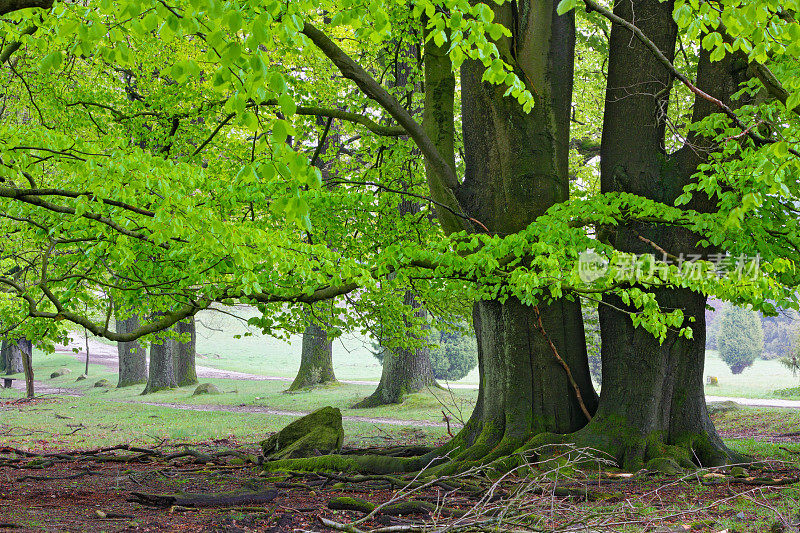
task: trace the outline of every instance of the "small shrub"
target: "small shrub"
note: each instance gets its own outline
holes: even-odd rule
[[[726,303],[722,311],[718,342],[719,353],[720,357],[730,368],[733,374],[739,374],[746,368],[752,365],[756,358],[760,356],[763,349],[763,332],[760,318],[754,311],[731,305]]]
[[[477,342],[474,336],[462,334],[461,332],[441,332],[432,332],[431,343],[437,345],[430,350],[431,362],[436,379],[454,381],[464,378],[477,364]]]

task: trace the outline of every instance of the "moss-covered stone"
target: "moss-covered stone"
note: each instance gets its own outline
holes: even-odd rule
[[[209,394],[213,395],[216,394],[220,394],[221,392],[216,386],[210,383],[202,383],[195,388],[193,395],[194,396],[205,394]]]
[[[87,377],[85,374],[81,374],[76,378],[76,382],[82,381],[87,379]]]
[[[669,457],[657,457],[647,462],[645,466],[646,469],[652,472],[657,472],[669,475],[678,475],[684,473],[684,471],[675,460]]]
[[[57,370],[51,373],[50,378],[52,379],[60,377],[68,374],[71,373],[71,370],[65,367],[62,367]]]
[[[110,388],[113,386],[111,382],[109,380],[105,379],[100,379],[94,383],[94,387],[101,388]]]
[[[293,422],[261,443],[263,453],[266,458],[271,460],[307,457],[329,454],[340,450],[343,442],[344,434],[342,426],[342,416],[339,409],[328,406],[311,413]]]

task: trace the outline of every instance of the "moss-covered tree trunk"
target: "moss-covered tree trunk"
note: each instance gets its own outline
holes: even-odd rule
[[[485,67],[477,61],[464,62],[461,71],[462,121],[466,174],[464,182],[453,185],[432,160],[426,160],[431,195],[438,201],[479,221],[490,232],[504,236],[524,229],[551,206],[568,199],[568,149],[575,33],[573,13],[560,16],[556,13],[557,1],[520,1],[492,6],[496,20],[513,32],[496,43],[505,61],[514,67],[536,98],[536,105],[529,115],[514,98],[504,96],[507,87],[482,82]],[[442,470],[456,470],[507,457],[540,432],[572,433],[588,423],[582,408],[593,414],[598,400],[591,383],[579,303],[562,300],[537,311],[512,297],[505,301],[479,301],[472,312],[478,344],[480,383],[477,404],[467,424],[444,448],[418,458],[408,459],[377,457],[352,458],[347,456],[280,462],[269,468],[325,468],[382,471],[419,469],[449,450],[449,460]],[[447,52],[428,39],[425,44],[425,107],[422,126],[446,164],[455,170],[453,101],[455,84]],[[462,218],[439,206],[436,213],[446,233],[469,228]],[[538,329],[538,318],[559,355],[571,370],[582,402],[553,350]],[[484,231],[477,223],[471,230]]]
[[[177,331],[183,336],[189,336],[186,341],[178,342],[174,355],[175,378],[178,386],[187,386],[197,384],[198,380],[196,372],[196,344],[197,338],[195,317],[193,316],[177,323]]]
[[[430,350],[426,347],[410,348],[403,348],[387,350],[383,360],[383,368],[380,382],[373,394],[354,405],[354,408],[365,408],[397,403],[401,403],[408,394],[421,391],[433,386],[437,386],[430,359]],[[416,316],[425,316],[426,311],[419,304],[414,296],[413,291],[406,291],[404,298],[404,305],[417,309]]]
[[[574,20],[571,15],[557,16],[554,2],[518,2],[516,13],[511,5],[495,6],[496,20],[512,30],[513,37],[497,43],[501,52],[528,84],[537,101],[532,112],[528,115],[514,98],[504,97],[505,87],[482,82],[484,67],[476,61],[466,62],[461,68],[462,112],[466,178],[457,196],[469,215],[480,221],[490,232],[506,235],[523,229],[551,206],[568,198],[568,147],[574,47]],[[486,301],[476,303],[474,320],[479,349],[480,395],[475,411],[462,433],[468,444],[477,443],[469,453],[470,458],[483,459],[510,453],[534,434],[544,431],[569,433],[588,423],[575,391],[558,359],[539,329],[536,310],[511,297],[504,302]],[[543,328],[572,372],[586,410],[593,412],[598,400],[591,384],[579,303],[564,300],[540,309]]]
[[[118,382],[117,387],[125,387],[139,384],[147,382],[148,372],[145,347],[138,341],[131,342],[121,342],[117,344],[119,368],[118,371]],[[116,319],[116,328],[118,333],[125,333],[133,331],[139,327],[139,319],[136,315],[123,320]]]
[[[598,410],[593,422],[578,434],[578,441],[608,452],[628,469],[638,468],[646,461],[667,456],[689,467],[692,463],[715,465],[739,458],[725,448],[707,415],[702,378],[705,353],[705,296],[690,291],[674,289],[656,291],[659,304],[668,309],[681,309],[693,330],[693,339],[680,338],[673,331],[662,344],[643,329],[633,327],[630,316],[618,310],[627,308],[618,298],[606,297],[600,311],[603,386]],[[669,92],[662,90],[671,83],[670,75],[650,52],[624,28],[614,24],[611,34],[609,66],[601,157],[601,184],[603,192],[625,191],[672,205],[711,146],[702,139],[691,137],[685,147],[671,155],[665,149],[666,108]],[[609,238],[617,249],[635,253],[657,253],[643,238],[650,240],[674,256],[714,251],[697,249],[698,236],[683,230],[654,225],[619,226]],[[655,0],[635,0],[616,4],[615,13],[636,23],[669,59],[674,55],[677,30],[672,18],[672,3]],[[698,84],[700,88],[727,102],[744,70],[734,57],[711,65],[707,52],[702,52],[698,69]],[[697,100],[694,111],[695,120],[715,111],[706,101]],[[693,209],[708,209],[707,200],[695,199]]]
[[[302,337],[301,358],[301,364],[297,375],[288,390],[293,391],[317,385],[336,383],[332,360],[332,342],[328,339],[326,330],[310,316]]]
[[[177,350],[177,341],[168,337],[163,333],[156,335],[156,340],[150,345],[150,354],[147,384],[142,394],[147,394],[166,389],[175,388],[178,386],[175,378],[174,365],[174,355]]]

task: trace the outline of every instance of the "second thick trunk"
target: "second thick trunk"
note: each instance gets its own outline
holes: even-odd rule
[[[384,358],[381,380],[377,388],[373,394],[354,405],[354,408],[364,408],[390,404],[401,403],[408,394],[422,391],[431,386],[437,387],[431,363],[429,348],[425,347],[417,348],[400,348],[392,350],[388,350]],[[420,307],[412,291],[406,291],[404,298],[404,304],[417,309],[416,316],[425,316],[426,311]]]

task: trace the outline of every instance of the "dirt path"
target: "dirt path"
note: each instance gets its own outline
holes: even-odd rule
[[[273,376],[266,376],[234,371],[222,370],[210,367],[197,365],[196,367],[198,378],[227,379],[261,381],[278,381],[291,382],[292,378]],[[800,401],[794,400],[742,398],[738,397],[706,396],[706,402],[733,401],[744,406],[800,409]],[[115,346],[104,344],[94,339],[89,339],[90,361],[96,364],[101,364],[112,370],[116,371],[118,367],[117,351]],[[83,360],[85,356],[85,343],[80,339],[65,346],[56,346],[56,352],[63,353],[72,353],[78,360]],[[378,386],[378,381],[342,380],[341,383],[359,385],[367,385]],[[449,383],[449,387],[453,389],[476,389],[477,385],[457,383]],[[78,353],[73,352],[73,348],[78,348]],[[185,406],[181,408],[189,408]]]

